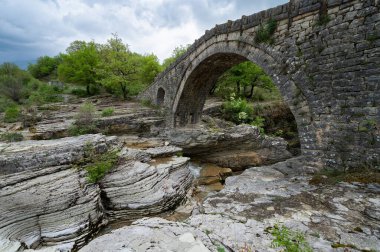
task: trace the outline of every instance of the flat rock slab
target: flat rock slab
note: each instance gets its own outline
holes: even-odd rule
[[[135,222],[131,226],[118,229],[109,234],[97,238],[78,251],[84,252],[105,251],[122,251],[126,252],[145,251],[160,251],[197,252],[203,252],[216,251],[216,248],[206,234],[186,224],[182,223],[168,221],[160,218],[145,218]]]

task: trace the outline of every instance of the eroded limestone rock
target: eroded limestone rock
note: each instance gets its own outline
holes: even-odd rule
[[[211,241],[206,234],[186,224],[182,223],[168,221],[160,218],[145,218],[135,222],[131,226],[122,228],[112,231],[112,233],[96,238],[80,250],[81,252],[104,251],[172,251],[199,252],[216,251],[217,247]]]
[[[1,176],[0,191],[0,251],[21,251],[26,248],[42,248],[51,251],[69,251],[74,248],[82,247],[93,232],[97,232],[100,226],[104,225],[109,221],[120,219],[136,219],[146,215],[155,214],[172,208],[184,198],[191,184],[193,178],[188,168],[188,157],[167,156],[182,149],[168,147],[151,148],[147,151],[124,148],[119,154],[121,162],[97,184],[89,184],[85,170],[71,165],[82,159],[88,145],[100,153],[119,146],[118,142],[116,137],[108,137],[98,134],[52,140],[28,141],[3,145],[3,152],[0,158],[4,175]]]
[[[221,166],[238,170],[252,166],[270,164],[285,160],[292,156],[287,150],[287,144],[285,140],[281,138],[261,135],[257,127],[246,125],[239,125],[218,131],[209,130],[202,127],[180,129],[176,129],[165,132],[165,136],[169,139],[171,144],[181,147],[186,155],[196,156],[206,162],[214,163]]]

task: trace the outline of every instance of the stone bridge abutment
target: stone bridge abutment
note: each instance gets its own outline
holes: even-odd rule
[[[207,95],[219,76],[232,66],[244,61],[248,60],[260,66],[271,76],[296,119],[301,145],[302,154],[322,167],[357,166],[366,163],[380,163],[380,138],[379,134],[380,122],[380,3],[376,0],[301,0],[292,2],[249,16],[244,16],[240,19],[216,26],[199,39],[173,64],[156,78],[154,83],[141,95],[139,99],[148,99],[167,108],[167,127],[180,127],[199,121]],[[258,34],[274,20],[277,24],[275,30],[266,41],[258,41]],[[165,99],[158,99],[159,91],[164,93]]]

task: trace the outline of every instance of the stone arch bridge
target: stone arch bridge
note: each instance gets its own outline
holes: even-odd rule
[[[302,154],[309,160],[320,166],[355,166],[367,163],[379,164],[380,156],[380,38],[380,0],[291,0],[289,3],[226,23],[214,27],[193,43],[186,53],[156,78],[154,82],[139,98],[146,99],[167,108],[167,127],[182,127],[199,121],[207,94],[221,74],[234,65],[247,60],[254,62],[263,68],[271,76],[296,119],[300,137]],[[258,41],[257,35],[260,30],[273,20],[277,22],[276,29],[270,38],[271,43]]]

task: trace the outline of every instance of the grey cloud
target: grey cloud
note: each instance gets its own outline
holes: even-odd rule
[[[179,43],[184,43],[183,39],[190,38],[189,44],[206,29],[212,28],[215,24],[239,18],[243,15],[249,15],[261,10],[287,2],[287,0],[267,0],[263,1],[241,0],[189,0],[185,1],[177,0],[125,0],[121,1],[115,0],[104,1],[100,0],[80,0],[76,1],[54,0],[37,0],[33,1],[11,0],[0,0],[1,4],[0,13],[0,63],[7,61],[22,61],[31,60],[43,55],[55,55],[60,52],[64,52],[66,47],[74,40],[88,40],[93,39],[99,42],[105,42],[115,31],[133,48],[138,47],[140,51],[151,52],[159,48],[157,47],[166,43],[173,38],[163,35],[176,33],[176,38],[182,41],[170,41],[172,44]],[[162,34],[156,38],[165,39],[152,44],[138,42],[146,39],[156,34]],[[179,27],[188,27],[194,34],[177,34],[182,31]],[[165,52],[168,57],[170,52]],[[232,8],[226,9],[227,5]]]

